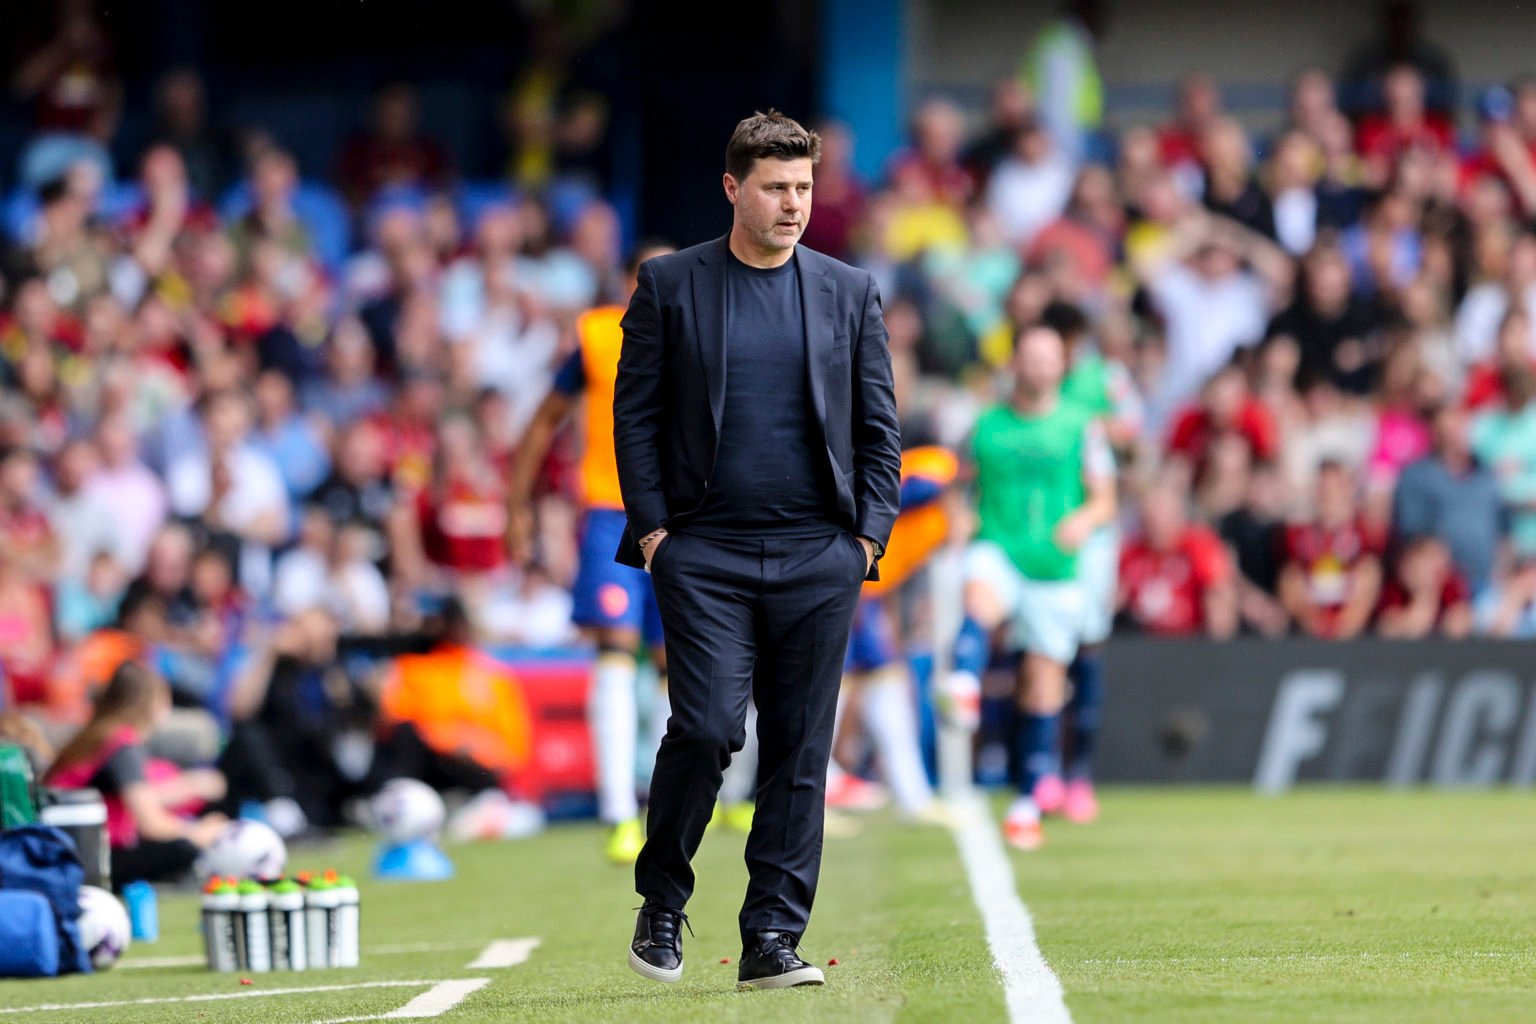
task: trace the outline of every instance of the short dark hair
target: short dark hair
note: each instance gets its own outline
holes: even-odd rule
[[[1074,304],[1059,300],[1052,300],[1043,310],[1040,317],[1041,324],[1055,330],[1066,342],[1070,343],[1087,330],[1089,325],[1088,319],[1082,310]]]
[[[739,182],[749,175],[756,161],[761,158],[774,158],[784,160],[810,158],[814,166],[819,160],[821,153],[821,139],[818,133],[805,128],[793,119],[770,107],[766,112],[757,112],[739,122],[733,132],[726,149],[726,171]]]

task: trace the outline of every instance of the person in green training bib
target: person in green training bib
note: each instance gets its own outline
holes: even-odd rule
[[[1095,414],[1061,398],[1067,356],[1061,335],[1043,323],[1024,329],[1017,340],[1011,366],[1014,379],[1012,398],[983,412],[974,429],[971,454],[978,497],[979,527],[965,557],[964,619],[954,649],[951,693],[974,691],[986,666],[993,632],[1006,623],[1009,642],[1024,652],[1018,693],[1019,717],[1017,744],[1019,795],[1004,819],[1005,838],[1015,847],[1032,851],[1044,841],[1034,794],[1037,781],[1055,765],[1056,723],[1065,698],[1067,666],[1073,661],[1082,635],[1087,597],[1079,577],[1079,551],[1095,531],[1115,518],[1114,462]]]
[[[1078,553],[1078,577],[1085,591],[1084,618],[1076,656],[1069,667],[1070,692],[1059,727],[1068,755],[1063,770],[1048,768],[1031,793],[1042,815],[1060,814],[1072,822],[1085,823],[1097,819],[1098,805],[1092,782],[1092,762],[1101,721],[1104,696],[1102,646],[1111,636],[1117,597],[1121,538],[1118,525],[1112,521],[1094,531]],[[1067,368],[1062,387],[1063,402],[1080,407],[1103,425],[1107,442],[1116,453],[1133,443],[1140,431],[1141,409],[1130,374],[1123,363],[1106,358],[1096,347],[1088,318],[1078,306],[1056,300],[1045,307],[1040,318],[1061,336],[1067,352]]]

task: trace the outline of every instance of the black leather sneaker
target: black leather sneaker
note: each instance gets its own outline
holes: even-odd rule
[[[687,925],[687,917],[683,912],[648,902],[639,911],[629,956],[629,965],[637,974],[657,982],[674,983],[681,979],[683,971],[681,928]]]
[[[822,985],[825,979],[822,971],[799,957],[796,951],[799,940],[797,936],[786,932],[765,931],[758,933],[743,952],[738,968],[738,990],[775,989],[806,985]]]

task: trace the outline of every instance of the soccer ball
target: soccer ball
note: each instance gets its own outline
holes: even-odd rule
[[[128,949],[131,941],[131,928],[127,911],[121,902],[108,891],[94,886],[84,885],[80,890],[79,900],[81,912],[78,922],[83,946],[86,950],[93,966],[98,971],[110,969]]]
[[[286,864],[287,854],[286,845],[278,833],[265,823],[249,820],[234,820],[225,827],[206,851],[204,864],[207,874],[263,881],[275,880],[281,877]]]
[[[443,827],[446,811],[442,798],[434,789],[417,779],[399,778],[387,783],[371,801],[371,813],[374,826],[387,843],[398,845],[435,837]]]

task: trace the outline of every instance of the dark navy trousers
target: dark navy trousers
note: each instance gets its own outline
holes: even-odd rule
[[[639,895],[680,910],[688,903],[695,881],[691,865],[715,806],[724,768],[743,745],[749,697],[757,702],[759,751],[755,812],[745,854],[750,878],[739,921],[744,941],[759,930],[804,933],[815,896],[823,841],[825,786],[840,679],[866,565],[863,545],[847,532],[808,539],[717,539],[671,532],[651,558],[652,578],[665,632],[671,714],[651,781],[646,843],[635,866]]]

